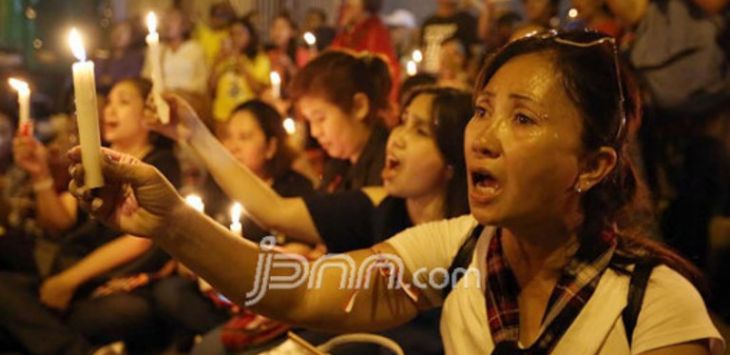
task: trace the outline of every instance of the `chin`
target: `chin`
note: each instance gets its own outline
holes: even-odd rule
[[[475,208],[470,205],[470,210],[472,215],[480,224],[484,225],[493,226],[497,226],[502,224],[504,220],[504,216],[493,206],[487,207],[480,206]]]

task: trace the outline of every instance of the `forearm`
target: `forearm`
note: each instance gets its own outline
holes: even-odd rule
[[[135,259],[143,254],[151,248],[152,244],[151,240],[136,237],[129,235],[125,235],[114,240],[100,247],[87,256],[72,267],[63,272],[63,275],[73,280],[76,285],[80,285],[113,269],[129,262]]]
[[[298,240],[310,243],[316,243],[321,240],[302,200],[295,198],[286,199],[281,196],[246,167],[238,162],[212,134],[207,128],[199,125],[194,131],[188,143],[205,164],[208,170],[218,184],[230,198],[243,204],[248,214],[258,223],[268,229],[274,229],[290,236]]]
[[[217,223],[185,206],[181,206],[172,216],[175,228],[156,240],[160,246],[238,304],[245,305],[259,313],[281,321],[320,329],[342,331],[383,329],[403,323],[415,316],[417,309],[413,301],[407,298],[402,290],[388,289],[375,284],[383,281],[378,272],[374,271],[369,286],[361,289],[351,312],[346,312],[344,308],[353,294],[353,287],[340,287],[340,271],[324,272],[320,288],[307,288],[308,282],[286,289],[267,289],[262,298],[253,304],[246,304],[247,301],[255,299],[254,286],[258,282],[259,286],[274,284],[273,276],[291,276],[293,269],[279,264],[281,255],[262,251],[253,243],[234,236]],[[362,250],[347,254],[355,267],[374,254],[372,250]],[[310,270],[305,269],[302,278],[308,278]],[[271,270],[269,274],[256,275],[265,269]]]
[[[35,191],[35,202],[38,221],[43,228],[56,232],[62,232],[72,227],[76,221],[76,211],[75,200],[70,196],[64,199],[64,195],[55,191],[53,184],[53,180],[50,176],[44,177],[34,178],[32,182],[36,186]]]

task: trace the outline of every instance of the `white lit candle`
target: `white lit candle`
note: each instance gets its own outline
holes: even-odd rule
[[[194,209],[199,212],[204,213],[205,207],[205,206],[202,199],[199,195],[194,194],[190,194],[185,197],[185,199],[186,203]]]
[[[243,210],[242,205],[237,202],[232,205],[230,213],[231,221],[230,227],[230,231],[241,236],[242,232],[242,225],[240,221]]]
[[[418,73],[418,69],[416,61],[410,60],[407,62],[407,74],[410,76],[414,76]]]
[[[412,52],[412,60],[416,62],[417,63],[421,63],[423,60],[423,55],[421,50],[417,49]]]
[[[82,163],[85,174],[85,186],[90,189],[97,188],[105,185],[101,169],[101,149],[99,123],[93,62],[86,60],[86,55],[82,40],[78,31],[74,28],[70,31],[69,40],[73,54],[79,60],[72,66],[77,123],[82,154]]]
[[[149,12],[147,16],[146,21],[149,33],[146,37],[151,73],[151,77],[153,85],[153,97],[160,121],[164,124],[169,123],[170,111],[169,107],[160,94],[165,90],[162,72],[162,68],[160,50],[159,34],[157,32],[157,18],[154,12]]]
[[[308,45],[310,49],[316,49],[316,45],[317,39],[315,35],[311,32],[305,32],[303,36],[304,39],[306,44]]]
[[[9,85],[18,93],[19,117],[19,124],[18,128],[22,135],[30,135],[30,95],[31,93],[28,84],[24,81],[13,78],[8,79]]]
[[[575,8],[571,8],[568,13],[568,15],[571,20],[575,20],[578,17],[579,13],[577,9]]]
[[[296,122],[290,117],[287,118],[283,120],[283,127],[287,133],[287,134],[292,135],[296,133]]]
[[[270,79],[272,87],[272,91],[274,98],[281,98],[281,89],[282,79],[279,73],[273,70],[270,74]]]

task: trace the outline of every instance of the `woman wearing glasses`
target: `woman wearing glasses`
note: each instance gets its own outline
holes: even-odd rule
[[[405,269],[400,287],[388,287],[386,278],[370,277],[368,286],[355,290],[340,287],[340,272],[325,273],[321,288],[307,288],[307,283],[289,290],[272,289],[252,308],[271,317],[311,327],[340,331],[385,329],[410,320],[421,310],[443,306],[441,329],[447,354],[721,354],[725,345],[710,320],[701,297],[692,283],[695,274],[687,263],[659,245],[650,242],[624,216],[632,212],[640,187],[625,151],[628,128],[639,112],[632,86],[623,84],[618,72],[612,43],[598,34],[583,32],[546,36],[532,36],[510,44],[488,61],[477,86],[475,115],[465,130],[465,152],[471,215],[418,226],[372,248],[346,254],[360,265],[373,255],[384,260],[389,253],[402,259]],[[109,151],[103,167],[110,181],[124,181],[125,185],[111,184],[94,199],[84,188],[78,148],[70,154],[75,161],[73,191],[97,217],[130,233],[156,236],[155,241],[237,302],[245,302],[254,282],[259,254],[257,246],[237,238],[189,208],[153,168]],[[644,268],[649,260],[661,264],[650,270],[638,313],[632,326],[629,297],[631,270]],[[453,265],[472,268],[445,298],[445,270]],[[291,270],[271,270],[274,276],[290,275]]]

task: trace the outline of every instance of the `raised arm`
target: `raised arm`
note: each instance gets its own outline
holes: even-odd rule
[[[70,156],[75,163],[71,191],[82,200],[80,204],[100,220],[126,232],[138,235],[154,235],[156,243],[233,300],[267,316],[290,323],[321,329],[341,331],[382,329],[406,322],[415,316],[419,310],[427,307],[424,297],[414,302],[402,289],[386,288],[386,280],[376,270],[360,290],[349,313],[344,308],[352,300],[353,288],[340,288],[340,273],[336,268],[325,272],[320,288],[308,288],[307,282],[287,289],[268,289],[258,302],[248,302],[256,299],[257,292],[252,292],[260,281],[271,281],[274,277],[285,278],[292,275],[292,269],[280,263],[282,254],[260,251],[257,245],[236,236],[209,218],[194,211],[186,205],[168,182],[152,167],[128,157],[105,151],[107,158],[103,164],[104,174],[108,181],[117,181],[98,192],[96,199],[86,190],[78,187],[83,181],[83,172],[80,163],[79,150],[75,149]],[[352,271],[362,268],[362,264],[373,261],[374,250],[361,250],[346,255],[352,262]],[[382,253],[393,253],[393,249],[384,244],[373,248]],[[266,270],[271,271],[261,279],[258,273]],[[405,283],[410,280],[410,274],[405,270]],[[324,263],[336,263],[332,259]]]
[[[13,139],[13,154],[15,163],[29,174],[35,195],[35,207],[39,223],[44,228],[56,233],[60,233],[70,228],[77,222],[77,207],[76,200],[67,193],[60,193],[55,190],[55,184],[49,169],[47,149],[33,137],[24,137],[20,136]]]
[[[276,230],[298,240],[312,244],[322,242],[320,237],[304,202],[302,198],[283,198],[267,184],[259,178],[245,166],[239,163],[207,128],[197,116],[193,109],[183,100],[175,96],[170,96],[170,102],[176,117],[172,118],[173,124],[163,127],[157,126],[157,129],[183,143],[188,144],[205,164],[208,170],[218,184],[230,198],[239,202],[243,205],[247,212],[258,224],[267,229]],[[183,135],[176,134],[177,130],[184,130],[188,133]]]

